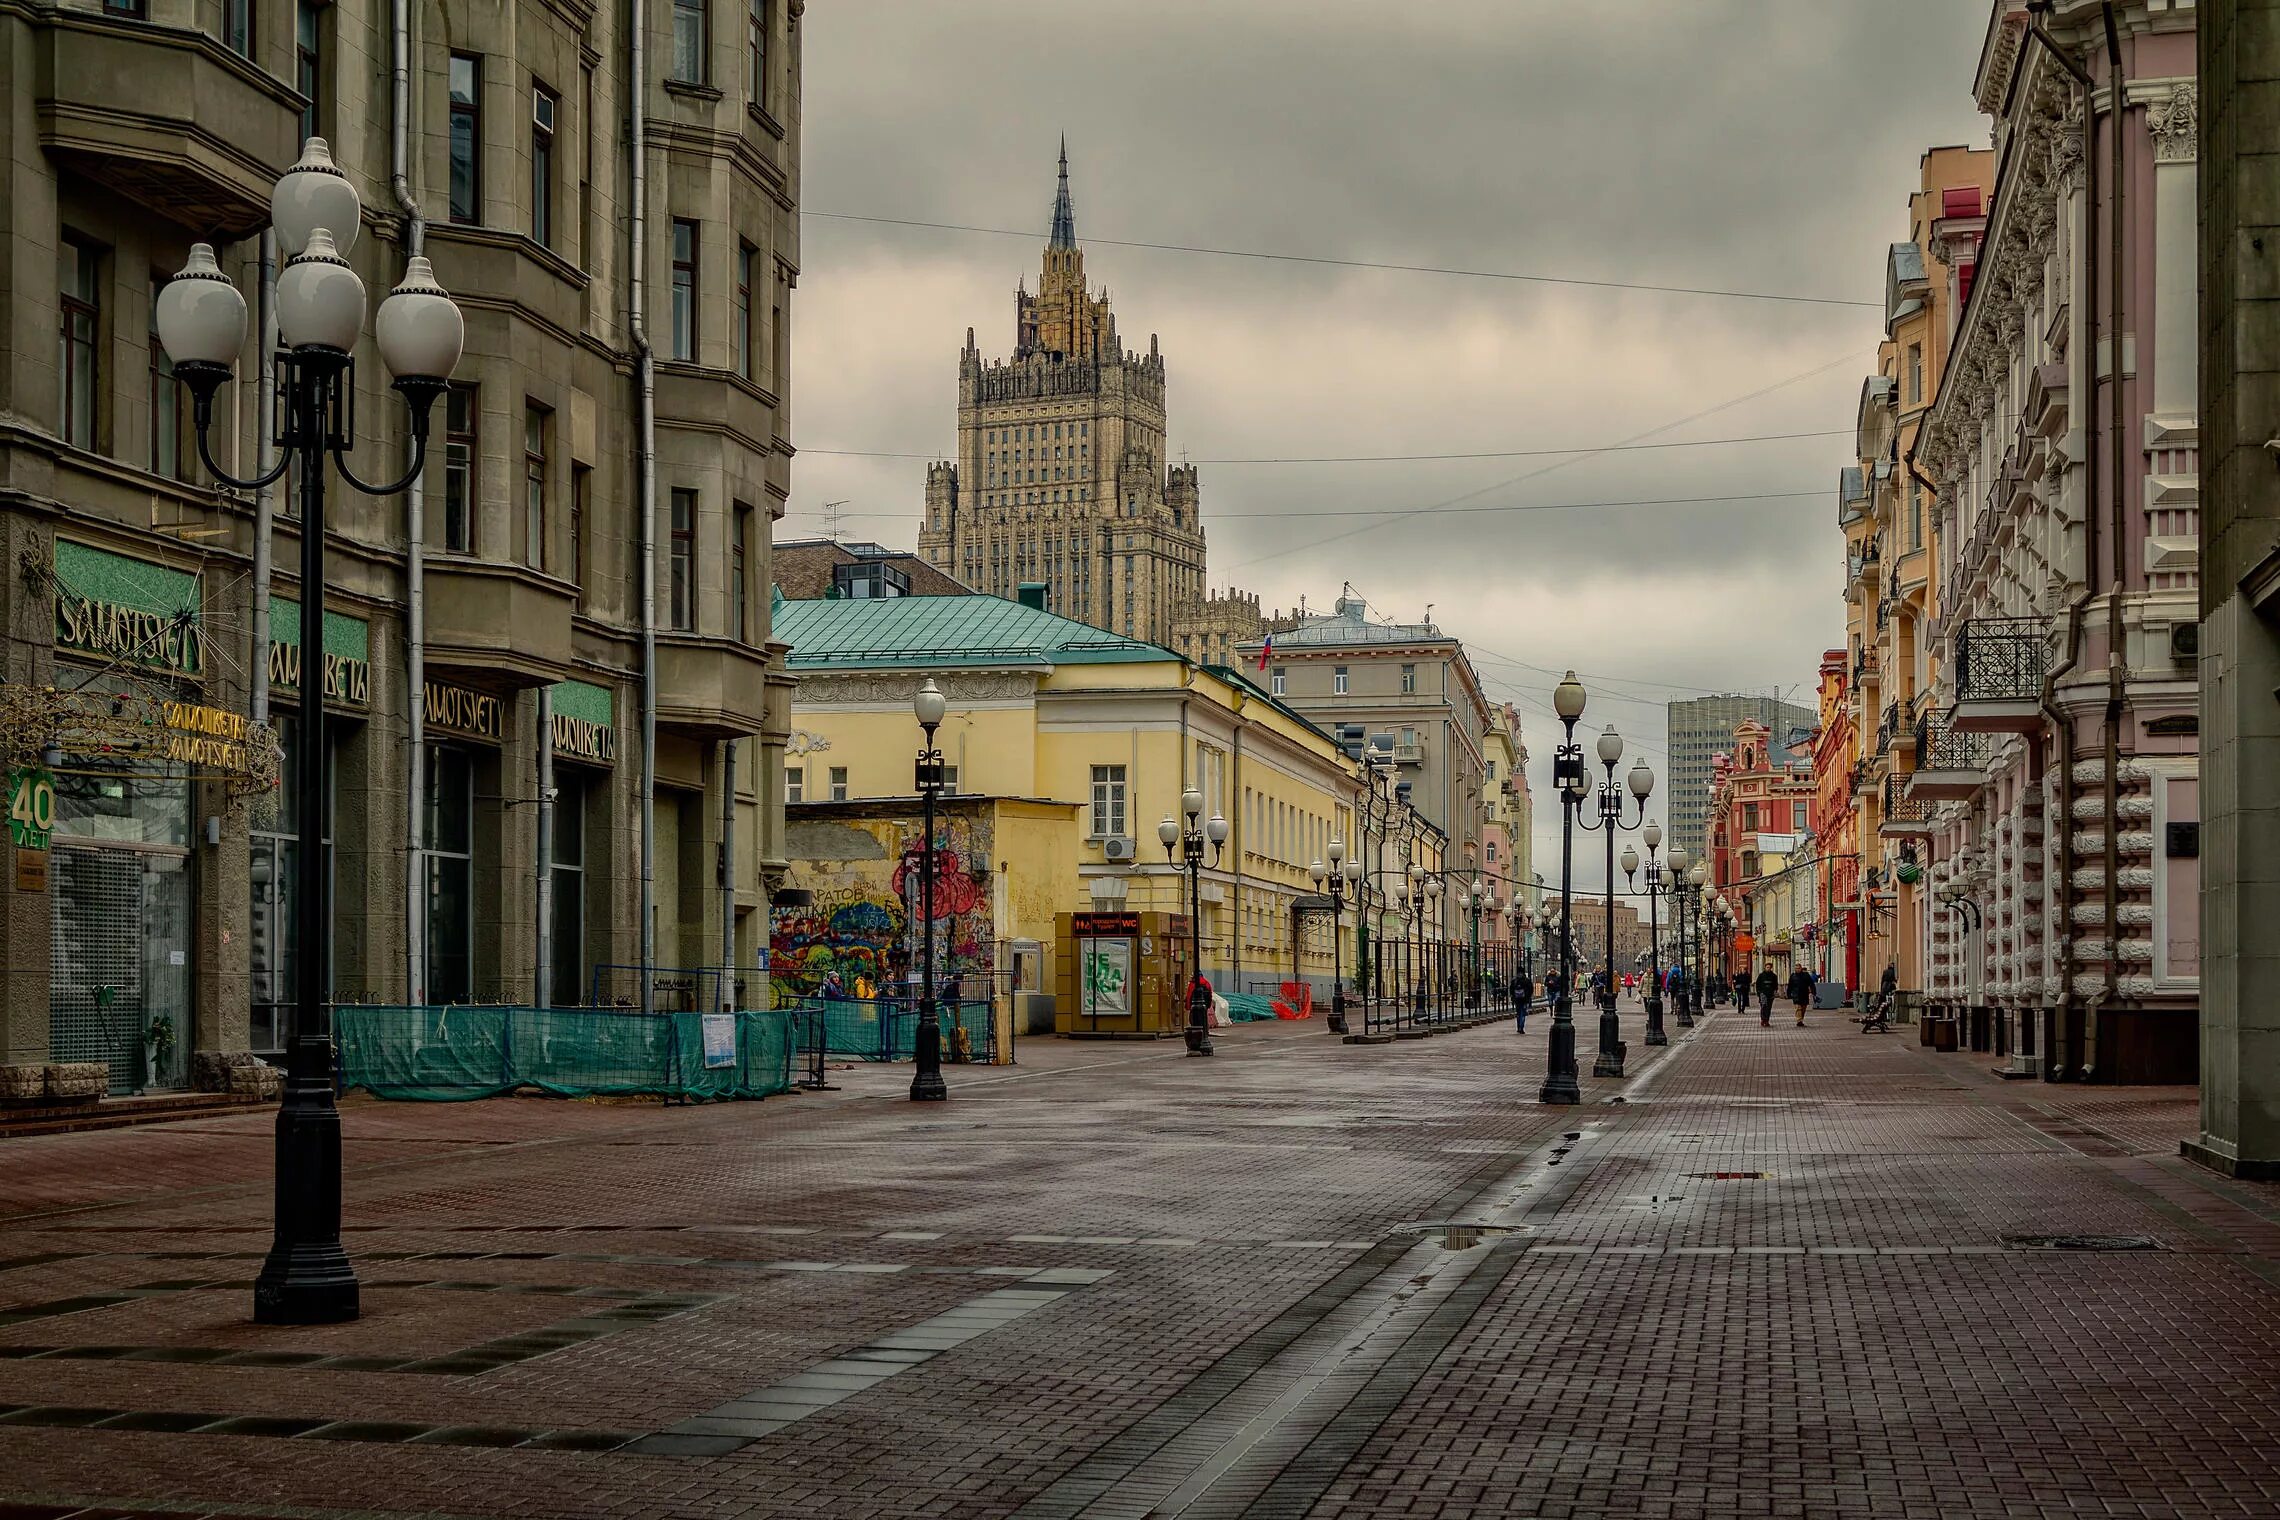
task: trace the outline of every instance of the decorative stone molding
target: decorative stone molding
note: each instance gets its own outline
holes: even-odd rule
[[[2197,84],[2191,81],[2179,81],[2171,86],[2167,97],[2150,105],[2147,112],[2148,131],[2152,138],[2155,163],[2188,163],[2196,160],[2198,117]]]
[[[798,701],[804,705],[859,705],[908,704],[930,673],[954,709],[962,703],[1021,700],[1034,694],[1037,676],[1020,672],[975,672],[939,673],[909,671],[875,674],[803,675],[799,678]]]

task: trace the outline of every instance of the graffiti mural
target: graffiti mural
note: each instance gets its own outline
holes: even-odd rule
[[[789,884],[811,892],[809,905],[776,910],[771,925],[771,970],[779,994],[802,995],[818,992],[833,972],[852,993],[860,985],[883,991],[900,985],[919,964],[925,880],[919,825],[908,819],[866,819],[809,826],[793,845]],[[992,826],[987,818],[955,816],[936,821],[933,903],[937,977],[959,977],[968,996],[984,995],[996,972],[996,943],[989,881],[977,878],[974,862],[989,860]]]

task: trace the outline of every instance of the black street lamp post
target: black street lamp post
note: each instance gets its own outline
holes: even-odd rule
[[[1200,877],[1207,838],[1212,851],[1212,866],[1217,867],[1229,829],[1226,818],[1216,813],[1203,820],[1205,800],[1200,790],[1191,786],[1182,793],[1181,803],[1186,822],[1185,829],[1168,813],[1158,826],[1159,839],[1166,849],[1168,861],[1184,866],[1188,881],[1191,951],[1191,978],[1188,991],[1188,1021],[1184,1034],[1190,1056],[1210,1056],[1215,1053],[1209,1032],[1211,995],[1201,969]]]
[[[1569,954],[1572,943],[1572,859],[1575,812],[1587,789],[1581,748],[1574,740],[1575,725],[1586,707],[1586,692],[1571,669],[1555,689],[1554,706],[1566,736],[1555,752],[1554,783],[1561,807],[1561,883],[1559,917],[1559,950],[1560,990],[1554,1004],[1554,1017],[1547,1048],[1547,1070],[1539,1095],[1540,1104],[1573,1105],[1581,1102],[1573,1012],[1572,968]]]
[[[1343,838],[1332,836],[1327,846],[1328,865],[1318,860],[1311,865],[1309,874],[1318,892],[1327,890],[1333,909],[1332,939],[1333,957],[1333,983],[1331,1011],[1328,1026],[1330,1032],[1343,1035],[1348,1032],[1345,992],[1343,988],[1340,939],[1345,901],[1351,886],[1360,918],[1362,889],[1360,883],[1363,869],[1359,858],[1349,859]]]
[[[1646,860],[1650,914],[1649,937],[1649,979],[1644,999],[1647,1024],[1645,1043],[1651,1047],[1668,1045],[1669,1041],[1664,1025],[1662,990],[1660,984],[1658,898],[1661,882],[1661,870],[1656,857],[1663,837],[1659,822],[1649,819],[1641,830],[1641,838],[1647,849]],[[1631,847],[1625,846],[1623,864],[1626,877],[1634,886],[1639,859]]]
[[[916,1065],[909,1095],[912,1101],[945,1101],[948,1093],[941,1069],[941,1034],[936,996],[935,934],[935,834],[936,800],[945,787],[945,765],[934,736],[946,713],[946,698],[929,676],[914,696],[913,709],[925,737],[916,761],[916,785],[922,801],[922,833],[921,850],[922,978],[915,1052]]]
[[[1662,875],[1664,889],[1671,896],[1678,937],[1678,950],[1676,962],[1680,977],[1676,1009],[1677,1021],[1680,1028],[1693,1028],[1692,993],[1694,978],[1693,965],[1687,951],[1691,896],[1685,870],[1688,857],[1685,848],[1674,843],[1666,856]]]
[[[292,781],[301,860],[292,920],[295,979],[285,1081],[276,1124],[273,1241],[255,1282],[255,1320],[273,1324],[333,1324],[358,1317],[361,1287],[340,1240],[341,1142],[329,1006],[333,941],[325,864],[327,723],[318,656],[324,641],[327,455],[352,489],[375,496],[399,494],[417,480],[424,466],[430,411],[458,360],[464,342],[464,321],[423,257],[409,258],[403,280],[381,305],[373,327],[377,347],[407,408],[414,454],[404,478],[382,487],[366,484],[346,464],[354,445],[355,348],[366,320],[366,290],[346,261],[360,230],[360,199],[321,139],[312,138],[273,192],[271,220],[289,261],[276,283],[281,420],[275,465],[251,480],[233,477],[214,463],[210,437],[215,393],[230,377],[245,338],[246,304],[205,243],[194,245],[186,265],[161,291],[155,313],[160,342],[192,396],[199,458],[218,482],[243,490],[260,490],[297,465],[300,544],[301,731]]]
[[[1605,984],[1602,994],[1599,1026],[1600,1044],[1593,1075],[1618,1078],[1624,1075],[1624,1051],[1617,1005],[1613,878],[1615,867],[1614,836],[1620,830],[1639,827],[1638,822],[1623,823],[1623,788],[1616,784],[1615,769],[1623,755],[1623,740],[1610,723],[1597,739],[1595,751],[1607,774],[1597,793],[1597,822],[1580,820],[1577,827],[1603,833],[1606,847]],[[1645,801],[1652,791],[1653,777],[1643,759],[1635,761],[1627,777],[1628,789],[1643,813]],[[1582,812],[1584,796],[1580,785],[1570,793],[1572,811]],[[1577,775],[1581,775],[1580,754],[1577,758]]]

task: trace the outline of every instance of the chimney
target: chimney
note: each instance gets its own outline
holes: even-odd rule
[[[1017,600],[1020,605],[1041,611],[1046,611],[1048,584],[1041,582],[1023,582],[1017,588]]]

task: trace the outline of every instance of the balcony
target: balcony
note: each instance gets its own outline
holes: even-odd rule
[[[1915,730],[1916,768],[1907,778],[1910,796],[1928,801],[1967,800],[1975,796],[1986,781],[1986,769],[1992,755],[1992,739],[1984,733],[1957,730],[1948,719],[1937,717],[1928,709],[1918,718]]]
[[[1980,733],[2027,733],[2039,731],[2043,722],[2040,702],[2047,657],[2046,629],[2042,620],[2033,618],[1980,618],[1961,623],[1954,636],[1954,670],[1957,698],[1952,721],[1958,730]]]
[[[767,687],[766,653],[763,649],[729,640],[663,632],[658,637],[658,721],[661,726],[689,736],[707,739],[733,739],[759,734],[765,727]]]
[[[1882,813],[1878,831],[1881,837],[1895,837],[1925,834],[1930,830],[1931,804],[1922,797],[1911,795],[1908,776],[1895,775],[1885,778]]]
[[[290,88],[208,38],[194,32],[85,12],[53,11],[39,15],[36,59],[25,72],[42,146],[79,171],[163,215],[193,234],[219,241],[246,237],[268,223],[273,182],[297,157],[301,99]]]
[[[1896,701],[1885,707],[1878,728],[1876,754],[1879,759],[1887,757],[1900,728],[1899,709]]]
[[[425,574],[426,658],[430,663],[478,671],[494,680],[518,687],[551,683],[571,675],[574,592],[569,584],[514,564],[436,555],[428,560]]]
[[[1394,743],[1391,751],[1394,762],[1401,765],[1418,765],[1423,763],[1425,756],[1425,747],[1420,739]]]

